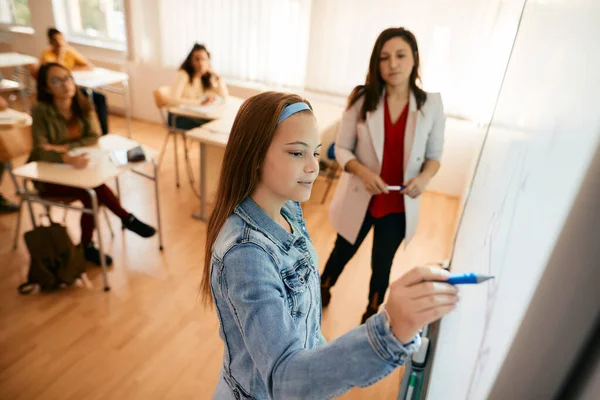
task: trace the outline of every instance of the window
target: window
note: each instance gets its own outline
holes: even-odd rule
[[[310,22],[311,0],[255,0],[251,1],[229,0],[161,0],[160,14],[161,18],[162,59],[165,66],[177,67],[185,58],[195,42],[206,44],[211,54],[211,63],[216,72],[226,77],[254,82],[266,83],[275,87],[283,85],[300,88],[304,84],[306,68]]]
[[[31,26],[31,16],[28,4],[28,0],[0,0],[0,23],[23,26]]]
[[[92,42],[95,44],[105,45],[122,48],[126,43],[125,21],[123,0],[54,0],[55,15],[57,20],[57,27],[65,32],[69,40],[83,39],[83,42]]]
[[[218,73],[228,78],[265,83],[274,88],[282,87],[300,88],[346,97],[356,85],[364,83],[371,52],[377,36],[384,28],[404,26],[414,32],[418,40],[424,90],[442,93],[447,114],[486,123],[492,112],[515,36],[524,0],[369,0],[159,0],[163,66],[177,67],[195,42],[206,44],[212,53],[212,65]]]

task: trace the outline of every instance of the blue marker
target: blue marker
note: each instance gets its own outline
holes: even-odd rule
[[[474,273],[466,273],[464,274],[454,274],[445,282],[453,285],[464,284],[477,284],[494,278],[494,276],[483,275],[479,275]]]

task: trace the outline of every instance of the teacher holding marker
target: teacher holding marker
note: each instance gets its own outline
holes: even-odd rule
[[[321,278],[321,294],[323,307],[327,307],[331,298],[330,290],[349,261],[357,251],[370,229],[374,225],[374,238],[371,262],[372,271],[369,294],[369,302],[361,323],[377,312],[387,290],[393,258],[402,241],[409,241],[414,235],[418,222],[420,197],[431,179],[438,171],[442,152],[445,120],[441,96],[437,93],[427,93],[419,87],[419,53],[415,35],[403,28],[389,28],[382,32],[377,39],[372,52],[366,82],[356,87],[350,95],[347,108],[343,115],[336,140],[335,153],[343,172],[330,207],[330,219],[338,234],[336,241]]]

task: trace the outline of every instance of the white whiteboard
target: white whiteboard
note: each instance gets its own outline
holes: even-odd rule
[[[473,272],[496,275],[495,282],[461,288],[461,301],[458,309],[442,320],[427,395],[430,400],[481,400],[487,397],[545,268],[549,257],[596,149],[600,135],[600,53],[597,41],[600,37],[600,2],[593,0],[539,0],[527,2],[496,111],[485,142],[458,233],[451,267],[453,272]]]

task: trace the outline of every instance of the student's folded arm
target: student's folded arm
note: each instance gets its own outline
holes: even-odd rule
[[[81,147],[90,146],[95,145],[98,141],[100,137],[100,130],[99,123],[96,116],[96,112],[92,111],[85,120],[83,124],[83,130],[81,139],[70,141],[68,144],[70,149]]]
[[[67,51],[71,53],[75,60],[75,66],[77,69],[84,70],[90,70],[94,68],[94,64],[90,61],[74,48],[70,47]]]
[[[229,95],[228,89],[226,84],[223,78],[219,77],[217,80],[217,91],[218,95],[224,98],[227,98]]]
[[[414,352],[420,343],[413,343],[407,346],[403,345],[394,337],[382,313],[376,315],[363,324],[335,340],[309,350],[303,349],[304,335],[300,336],[298,330],[285,302],[286,292],[274,260],[261,245],[250,242],[236,245],[224,256],[223,284],[224,296],[232,314],[235,318],[247,348],[268,389],[270,398],[303,399],[310,398],[329,398],[338,396],[355,386],[363,387],[374,383],[390,373],[398,366],[405,362],[410,353]]]

